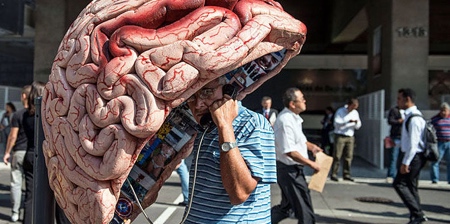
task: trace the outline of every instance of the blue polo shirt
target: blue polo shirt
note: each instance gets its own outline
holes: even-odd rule
[[[265,117],[242,106],[239,101],[239,110],[238,115],[233,122],[237,144],[242,156],[247,164],[252,175],[260,179],[255,189],[244,203],[237,205],[232,205],[228,195],[222,183],[220,172],[220,160],[219,137],[217,127],[208,133],[206,133],[202,143],[197,164],[197,170],[194,195],[191,209],[189,214],[185,223],[190,223],[194,224],[203,223],[270,223],[271,219],[270,212],[271,208],[270,191],[270,183],[276,183],[276,161],[273,130],[270,124]],[[196,167],[195,157],[203,133],[198,133],[193,150],[194,159],[191,166],[190,175],[190,188],[189,192],[191,192],[195,165]]]

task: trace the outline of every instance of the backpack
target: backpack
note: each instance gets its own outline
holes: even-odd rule
[[[434,162],[438,160],[439,156],[438,143],[437,138],[436,131],[433,125],[430,121],[426,121],[426,123],[424,131],[424,135],[425,139],[424,138],[425,143],[424,152],[425,158],[429,161]],[[420,115],[418,114],[413,114],[406,120],[406,124],[405,122],[407,132],[409,132],[409,127],[410,119],[413,117],[420,117],[424,118]]]

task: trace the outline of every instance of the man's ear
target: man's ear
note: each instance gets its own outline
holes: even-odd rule
[[[290,101],[289,104],[289,108],[295,108],[295,104],[294,101]]]
[[[407,96],[406,98],[406,102],[409,104],[412,104],[413,102],[411,98],[412,97]]]

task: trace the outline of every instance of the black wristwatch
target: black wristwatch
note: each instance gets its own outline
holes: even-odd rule
[[[225,142],[223,143],[222,143],[220,147],[221,149],[221,151],[226,152],[227,152],[232,149],[237,147],[237,143],[235,142]]]

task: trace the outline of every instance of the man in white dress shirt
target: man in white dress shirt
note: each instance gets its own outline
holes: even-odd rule
[[[343,174],[343,180],[354,181],[354,180],[351,176],[351,172],[350,172],[353,155],[355,141],[354,136],[354,132],[360,128],[362,124],[357,110],[359,103],[356,98],[353,98],[348,101],[346,105],[338,109],[335,114],[334,121],[334,127],[335,141],[333,154],[333,158],[332,173],[330,179],[334,181],[338,181],[337,173],[339,168],[342,155],[344,155]]]
[[[401,143],[401,153],[398,161],[400,165],[396,176],[393,183],[393,186],[405,205],[409,209],[410,215],[410,220],[409,224],[417,224],[428,220],[427,219],[422,210],[420,204],[420,200],[418,192],[418,181],[420,172],[426,162],[421,145],[424,146],[424,139],[423,135],[426,122],[422,117],[410,117],[413,114],[423,115],[417,108],[415,104],[415,92],[408,88],[398,90],[397,103],[399,108],[405,110],[405,121],[402,126]],[[411,120],[408,123],[408,121],[409,117]]]
[[[276,155],[277,163],[277,181],[280,187],[282,194],[281,203],[273,207],[271,212],[272,218],[272,223],[275,224],[288,217],[292,211],[299,223],[306,224],[315,223],[315,215],[313,209],[310,193],[304,174],[303,169],[305,165],[310,167],[317,172],[320,168],[319,164],[309,159],[308,154],[308,150],[312,152],[314,156],[318,152],[324,151],[320,147],[307,141],[306,137],[302,131],[302,125],[303,119],[298,115],[302,112],[306,110],[306,101],[301,91],[297,88],[288,88],[283,96],[283,103],[285,107],[277,118],[274,126]]]

